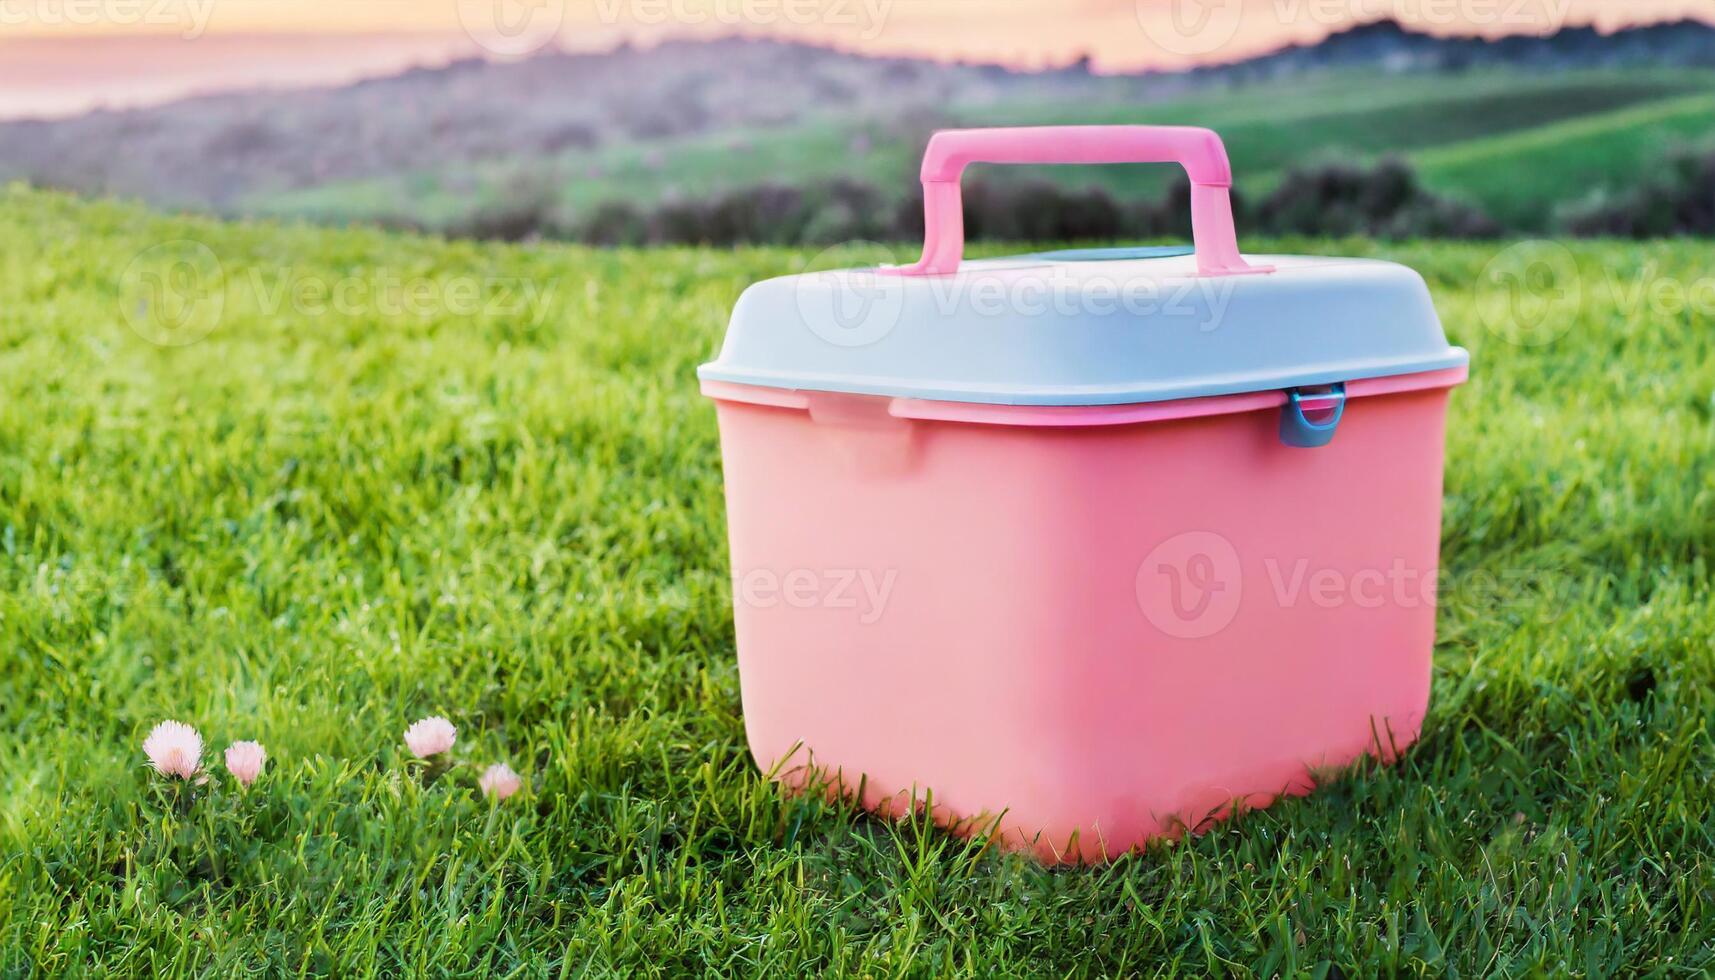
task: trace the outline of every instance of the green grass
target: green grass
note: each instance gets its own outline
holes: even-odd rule
[[[1341,76],[1335,81],[1262,85],[1156,106],[1040,106],[1028,110],[990,109],[976,116],[971,124],[1083,122],[1101,124],[1136,123],[1199,125],[1217,129],[1227,147],[1241,188],[1251,194],[1266,193],[1287,168],[1313,160],[1371,158],[1441,147],[1460,147],[1566,120],[1704,91],[1715,76],[1645,72],[1581,72],[1550,75],[1482,74],[1436,78]],[[1044,168],[1038,174],[1074,184],[1096,182],[1117,194],[1159,193],[1169,178],[1167,168],[1114,167]],[[1715,131],[1715,117],[1706,126]]]
[[[920,148],[889,137],[885,127],[859,118],[837,123],[819,123],[783,129],[738,129],[713,135],[654,142],[626,141],[548,161],[502,162],[447,172],[429,170],[393,178],[336,183],[308,189],[255,196],[239,208],[246,212],[335,222],[409,216],[430,227],[442,227],[474,209],[506,200],[521,180],[547,182],[558,204],[571,213],[583,213],[605,202],[623,200],[646,206],[668,198],[695,197],[771,180],[786,184],[843,178],[864,179],[877,186],[909,188],[900,180],[914,173]],[[869,145],[871,149],[854,157],[856,145]]]
[[[1491,71],[1432,77],[1334,74],[1139,103],[1134,100],[948,107],[945,122],[969,126],[1091,123],[1195,124],[1216,128],[1230,151],[1240,192],[1257,197],[1273,189],[1288,168],[1316,161],[1404,155],[1419,166],[1434,189],[1472,201],[1513,227],[1546,229],[1557,205],[1580,199],[1595,188],[1625,189],[1675,141],[1715,137],[1715,105],[1708,95],[1715,73],[1698,71],[1592,70],[1540,75]],[[259,195],[242,205],[250,212],[339,222],[411,215],[431,227],[443,227],[466,213],[502,201],[523,179],[545,181],[568,214],[580,214],[605,201],[621,199],[648,204],[670,197],[695,197],[769,180],[793,184],[845,177],[904,194],[914,185],[922,134],[910,125],[837,117],[809,124],[648,143],[620,143],[547,161],[517,161]],[[1074,187],[1100,186],[1123,198],[1156,197],[1174,176],[1167,167],[1011,168],[994,171],[1002,180],[1036,176]]]
[[[10,189],[0,239],[0,955],[0,973],[545,975],[711,971],[749,975],[1240,974],[1680,975],[1715,968],[1715,608],[1707,556],[1715,546],[1715,332],[1711,311],[1629,305],[1636,276],[1685,285],[1710,275],[1707,244],[1576,244],[1583,295],[1550,343],[1521,347],[1482,327],[1484,246],[1283,242],[1292,250],[1388,255],[1425,272],[1453,339],[1473,349],[1474,377],[1453,399],[1447,462],[1443,603],[1425,738],[1396,767],[1363,769],[1317,793],[1097,869],[1048,870],[927,828],[776,793],[745,756],[728,598],[714,414],[692,383],[745,283],[796,268],[801,256],[781,250],[624,252],[481,246],[354,231],[218,223]],[[149,726],[168,716],[196,723],[214,747],[258,737],[274,756],[260,784],[243,796],[219,779],[189,806],[162,798],[137,749]],[[181,238],[167,253],[203,261],[203,295],[224,297],[223,315],[200,342],[158,347],[132,329],[139,252]],[[404,767],[398,733],[429,711],[459,723],[461,768],[427,787]],[[405,282],[444,298],[411,311],[348,286],[340,312],[318,312],[316,284]],[[528,792],[493,811],[474,794],[470,767],[499,758],[529,774]],[[509,309],[503,281],[517,276],[551,295],[540,317]],[[451,299],[467,281],[479,297],[468,313]]]
[[[1510,227],[1546,227],[1556,205],[1580,201],[1594,190],[1624,191],[1647,181],[1675,144],[1699,144],[1715,136],[1715,96],[1705,93],[1669,98],[1489,138],[1426,150],[1412,156],[1429,188],[1461,194],[1481,203],[1490,214]]]

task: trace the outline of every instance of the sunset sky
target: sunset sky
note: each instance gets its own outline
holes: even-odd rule
[[[553,46],[597,51],[623,41],[648,44],[668,38],[741,34],[806,40],[858,51],[994,61],[1027,67],[1061,64],[1087,52],[1101,70],[1167,68],[1240,58],[1294,42],[1310,42],[1353,23],[1390,15],[1417,28],[1441,34],[1551,33],[1556,26],[1592,24],[1604,30],[1687,16],[1715,22],[1715,0],[0,0],[0,115],[67,114],[99,105],[135,105],[199,92],[262,85],[330,84],[474,54],[508,58]]]

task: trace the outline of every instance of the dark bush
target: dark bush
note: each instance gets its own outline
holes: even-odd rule
[[[666,209],[677,212],[661,229],[651,227],[651,239],[655,241],[689,241],[701,244],[730,245],[749,243],[790,244],[800,241],[802,227],[807,219],[808,208],[804,191],[786,185],[764,184],[711,198],[702,202],[681,202]],[[693,229],[689,238],[683,234],[687,226]]]
[[[1568,208],[1559,220],[1570,233],[1585,236],[1653,237],[1715,235],[1715,148],[1702,149],[1680,148],[1670,152],[1664,164],[1642,186],[1616,195],[1599,191],[1586,201]]]
[[[859,181],[838,180],[799,186],[765,183],[696,198],[674,199],[646,208],[618,201],[599,205],[569,227],[562,226],[549,189],[524,185],[499,202],[474,212],[448,229],[449,234],[508,239],[561,235],[596,245],[681,244],[731,246],[744,244],[821,245],[859,240],[910,242],[922,240],[923,222],[920,192],[899,200]],[[1474,207],[1424,191],[1406,163],[1390,159],[1369,167],[1335,163],[1291,172],[1255,209],[1234,191],[1234,210],[1244,231],[1282,234],[1481,238],[1499,233],[1495,223]],[[963,194],[966,236],[971,240],[1028,241],[1090,241],[1190,237],[1190,188],[1181,178],[1155,200],[1120,201],[1102,187],[1070,188],[1045,180],[997,180],[980,178],[966,181]]]
[[[700,199],[678,199],[665,202],[646,213],[625,202],[612,202],[598,207],[572,230],[574,238],[594,244],[680,243],[725,246],[744,244],[817,244],[857,240],[888,240],[895,237],[895,215],[879,192],[863,183],[840,180],[799,188],[774,183],[743,188]]]
[[[567,123],[551,128],[537,139],[537,148],[547,154],[557,154],[576,149],[588,149],[597,145],[600,140],[599,133],[591,126],[580,123]]]
[[[563,237],[560,214],[555,189],[550,182],[538,180],[523,180],[512,184],[496,199],[478,206],[448,224],[444,230],[447,236],[506,241],[521,241],[533,239]]]
[[[474,210],[449,224],[444,232],[450,237],[469,238],[515,242],[553,236],[554,218],[551,210],[536,202],[528,201],[509,201]]]
[[[577,238],[588,243],[603,246],[642,245],[647,239],[649,220],[635,205],[627,201],[610,201],[597,206],[577,229]]]
[[[1335,162],[1291,170],[1254,211],[1253,226],[1266,233],[1314,235],[1362,235],[1392,239],[1414,237],[1487,238],[1500,234],[1499,226],[1476,207],[1430,193],[1420,186],[1412,169],[1403,161],[1389,157],[1371,166]]]
[[[803,244],[815,244],[859,240],[883,241],[898,238],[896,219],[888,199],[875,188],[862,182],[842,179],[818,186],[810,196],[813,209],[802,230]]]
[[[971,240],[1029,241],[1067,241],[1159,236],[1188,225],[1188,204],[1176,224],[1161,215],[1168,210],[1166,205],[1120,202],[1103,188],[1068,189],[1046,180],[996,181],[979,179],[966,181],[963,194],[966,237]],[[920,239],[923,233],[922,202],[919,192],[902,201],[896,209],[891,237],[903,240]]]

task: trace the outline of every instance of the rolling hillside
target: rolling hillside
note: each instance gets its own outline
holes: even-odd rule
[[[1715,140],[1715,71],[1604,70],[1535,75],[1491,71],[1443,76],[1317,76],[1288,85],[1260,84],[1144,104],[1093,103],[1083,100],[948,106],[931,121],[879,120],[865,115],[790,127],[756,128],[656,142],[622,142],[534,163],[508,162],[424,169],[397,176],[247,197],[238,211],[332,221],[413,219],[434,226],[525,193],[546,195],[572,214],[616,198],[644,203],[702,195],[770,180],[788,184],[849,177],[902,196],[912,189],[922,143],[935,126],[1142,122],[1207,125],[1219,130],[1232,155],[1240,193],[1257,196],[1270,191],[1285,169],[1311,161],[1401,155],[1420,167],[1430,188],[1474,203],[1519,230],[1546,229],[1556,206],[1604,188],[1623,189],[1674,143]],[[1174,174],[1160,166],[1091,168],[1007,168],[993,173],[1000,180],[1046,178],[1070,187],[1095,184],[1122,198],[1157,196]]]
[[[1661,165],[1664,152],[1677,144],[1706,145],[1715,135],[1715,94],[1711,94],[1712,80],[1704,77],[1695,94],[1657,99],[1614,110],[1593,113],[1490,137],[1425,148],[1411,154],[1430,186],[1479,200],[1491,214],[1512,226],[1529,229],[1544,227],[1554,205],[1589,194],[1622,190],[1651,175],[1651,170]]]
[[[1361,161],[1393,153],[1420,165],[1430,188],[1480,206],[1517,231],[1547,229],[1558,206],[1601,190],[1623,188],[1673,144],[1715,137],[1715,115],[1699,97],[1715,89],[1715,28],[1695,21],[1636,28],[1610,36],[1574,28],[1546,38],[1468,39],[1431,37],[1382,21],[1250,61],[1176,74],[1099,75],[1083,63],[1045,72],[864,56],[781,42],[730,39],[578,55],[554,53],[514,64],[467,62],[334,89],[226,94],[131,112],[102,112],[71,120],[0,123],[0,177],[225,214],[457,227],[486,212],[524,207],[578,217],[606,202],[694,200],[735,188],[855,179],[894,200],[908,194],[923,141],[938,126],[1071,122],[1195,123],[1219,128],[1231,149],[1242,193],[1263,194],[1290,168],[1319,160]],[[1168,177],[1161,168],[1108,168],[1047,173],[1063,186],[1099,186],[1126,200],[1158,195]],[[1005,182],[1044,176],[1021,170],[998,175]]]

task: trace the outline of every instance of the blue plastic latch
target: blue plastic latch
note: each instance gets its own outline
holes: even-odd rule
[[[1341,382],[1328,386],[1326,391],[1308,391],[1297,388],[1287,390],[1287,402],[1282,408],[1279,427],[1280,439],[1284,445],[1307,448],[1325,446],[1332,440],[1343,413],[1345,402],[1345,384]],[[1311,421],[1302,403],[1307,400],[1316,404],[1309,412],[1321,416],[1321,421]]]

